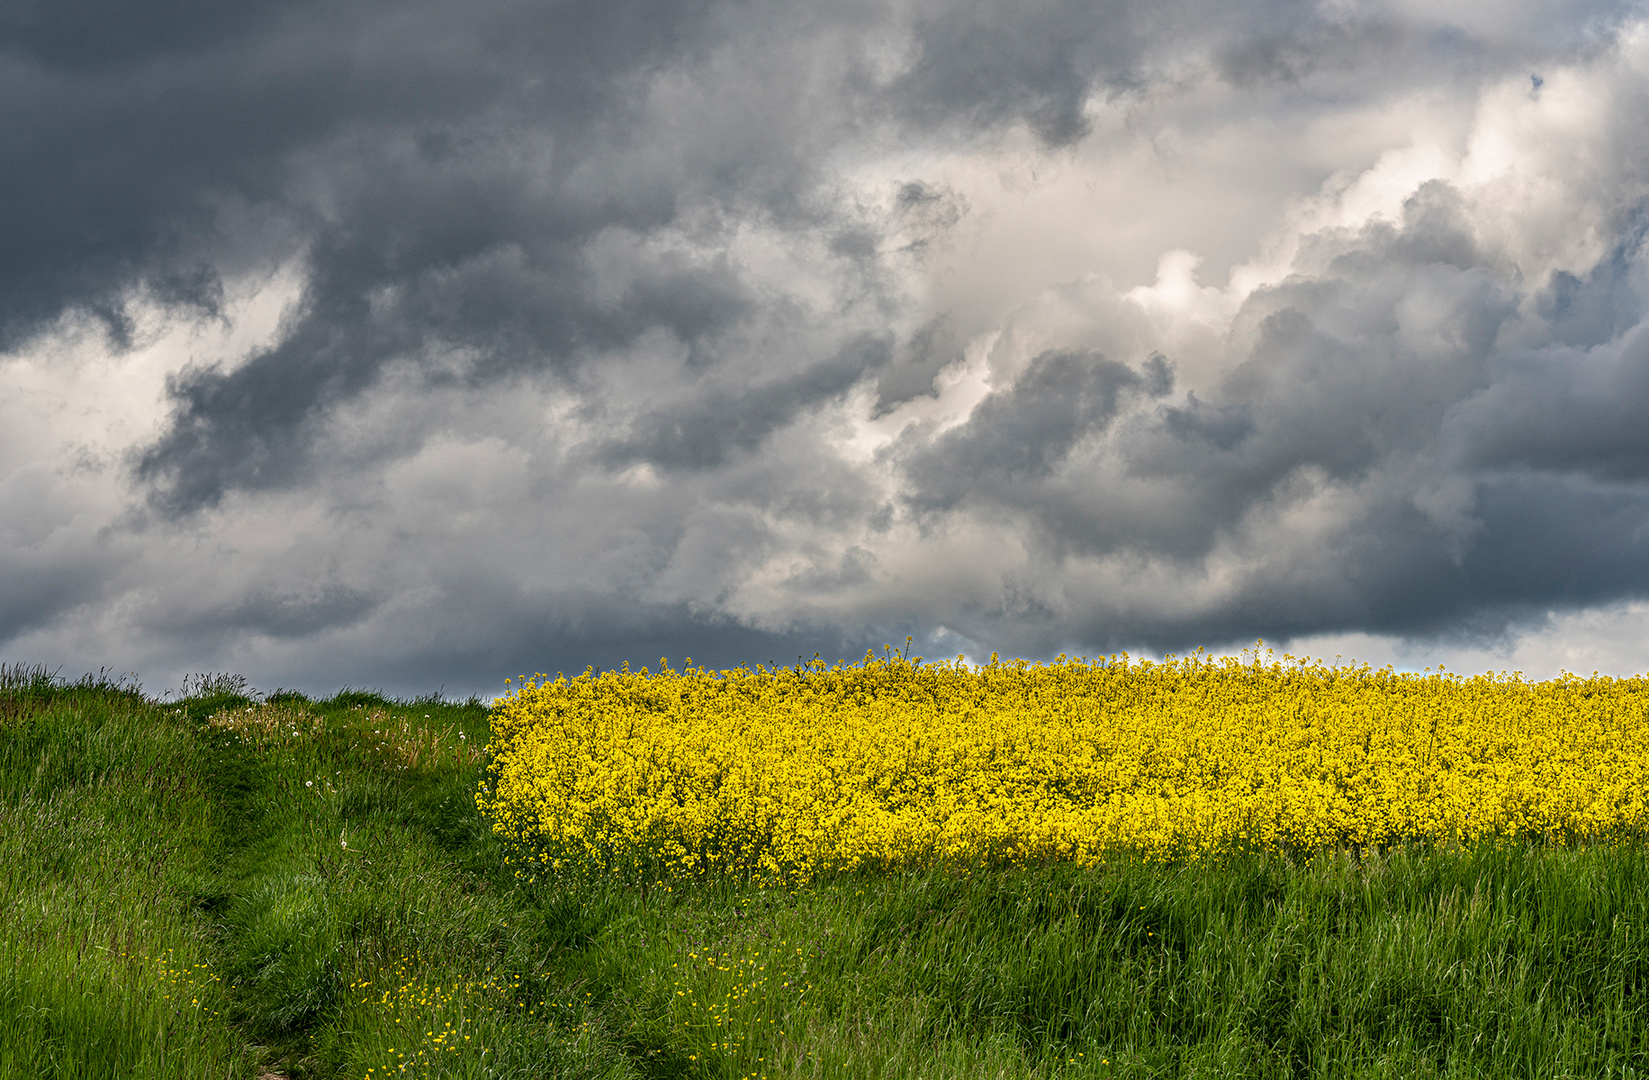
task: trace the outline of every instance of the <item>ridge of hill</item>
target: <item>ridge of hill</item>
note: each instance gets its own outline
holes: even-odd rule
[[[284,691],[261,697],[230,675],[195,680],[179,700],[151,700],[131,683],[93,676],[72,684],[38,668],[0,667],[0,1077],[938,1077],[1633,1076],[1649,1071],[1649,855],[1640,844],[1414,846],[1295,859],[1253,854],[1214,865],[1140,864],[834,875],[791,890],[726,877],[639,890],[577,875],[525,884],[514,875],[473,797],[486,772],[489,709],[478,700],[398,699],[351,689],[318,701]]]

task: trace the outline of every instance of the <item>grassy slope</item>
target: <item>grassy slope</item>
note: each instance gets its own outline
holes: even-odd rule
[[[1304,867],[1258,856],[1217,868],[1136,867],[838,879],[788,893],[713,882],[636,892],[576,881],[527,889],[514,881],[473,805],[488,717],[481,706],[343,693],[324,702],[281,701],[250,713],[231,680],[183,702],[160,705],[108,682],[72,687],[15,670],[0,678],[0,1077],[319,1076],[907,1077],[1043,1076],[1629,1076],[1649,1072],[1649,852],[1631,849],[1401,851],[1359,860],[1329,854]]]

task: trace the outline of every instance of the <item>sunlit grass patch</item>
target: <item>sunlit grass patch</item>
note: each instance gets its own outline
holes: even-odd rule
[[[318,714],[300,705],[268,702],[231,707],[218,711],[208,718],[207,726],[211,729],[231,734],[248,742],[255,750],[268,751],[277,743],[289,739],[315,739],[325,732],[325,722]]]
[[[415,710],[375,708],[363,711],[361,716],[352,721],[368,746],[396,767],[413,769],[434,768],[445,766],[460,767],[484,760],[487,752],[485,740],[474,740],[454,722],[435,722],[429,713],[417,714]]]

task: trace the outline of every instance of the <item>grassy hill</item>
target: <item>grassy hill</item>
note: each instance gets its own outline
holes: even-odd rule
[[[1304,863],[1255,854],[1212,865],[1142,865],[839,876],[789,890],[716,879],[635,889],[574,877],[524,886],[512,872],[473,799],[485,772],[488,711],[479,701],[397,700],[350,690],[316,702],[291,693],[255,698],[237,678],[204,679],[183,700],[153,701],[123,682],[89,678],[70,685],[36,669],[0,670],[0,1077],[1205,1077],[1377,1076],[1588,1077],[1649,1075],[1649,855],[1642,846],[1483,845],[1320,855]]]

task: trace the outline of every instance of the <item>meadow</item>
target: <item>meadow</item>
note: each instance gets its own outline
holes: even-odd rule
[[[1638,680],[1460,680],[1295,666],[1283,693],[1239,671],[1090,671],[1046,682],[1048,666],[1007,665],[971,683],[934,665],[780,672],[628,672],[526,683],[497,705],[346,690],[326,699],[253,691],[235,676],[206,677],[161,700],[120,679],[63,680],[34,667],[0,669],[0,1077],[1626,1077],[1649,1074],[1649,854],[1641,835],[1643,686]],[[853,726],[880,709],[922,718],[927,741],[880,736],[890,725]],[[795,766],[780,785],[738,765],[764,756]],[[1318,785],[1261,782],[1278,759]],[[984,723],[1016,694],[1019,720]],[[1125,724],[1081,703],[1107,700]],[[1010,813],[1034,795],[1042,812]]]

